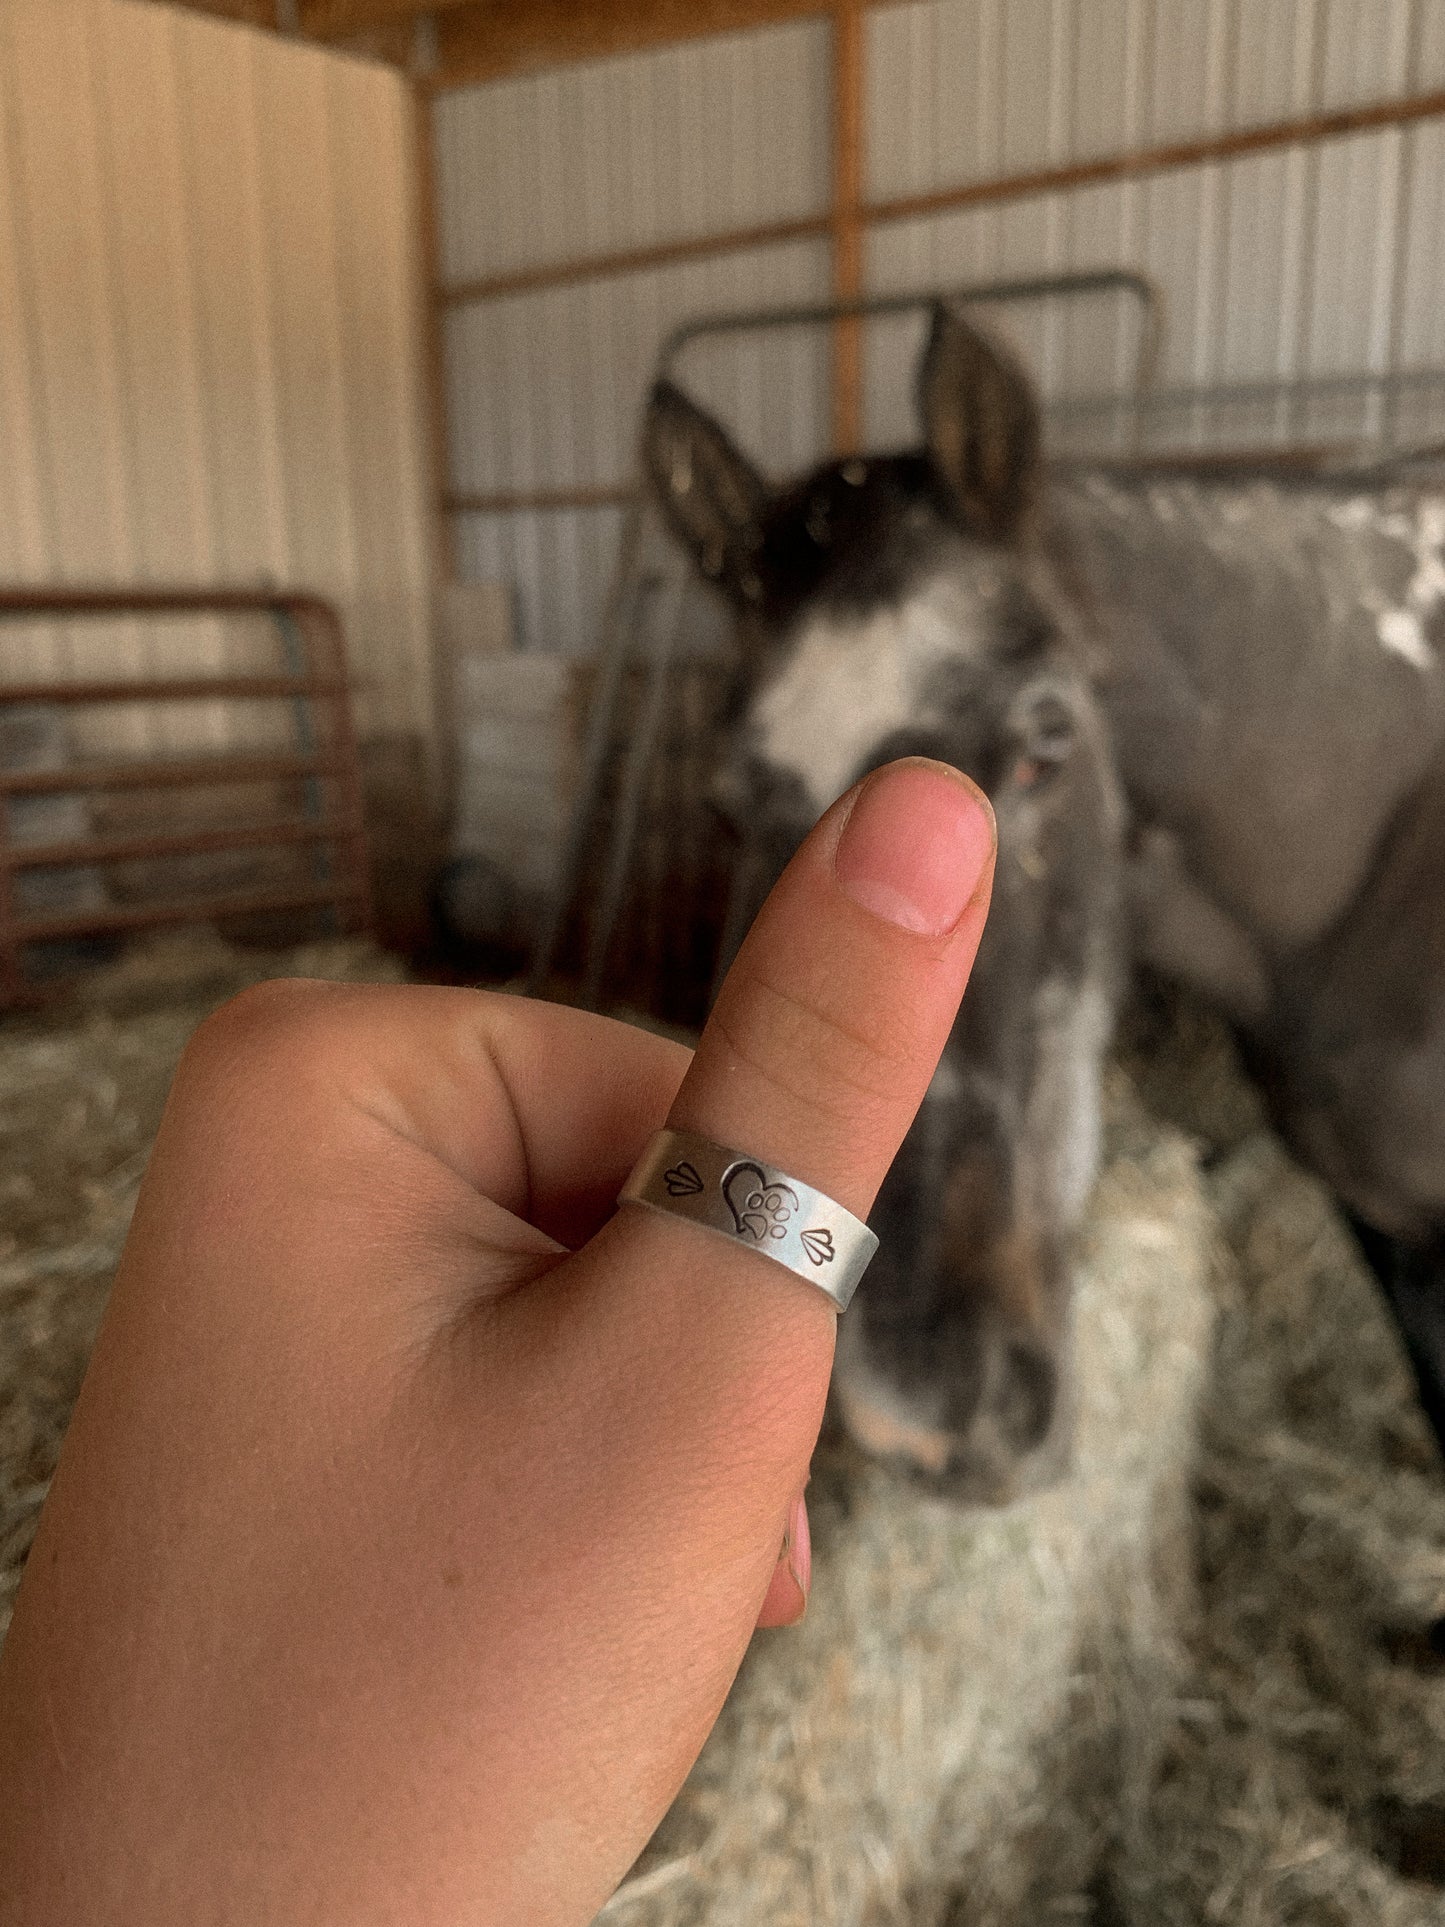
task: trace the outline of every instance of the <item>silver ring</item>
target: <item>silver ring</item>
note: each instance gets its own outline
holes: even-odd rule
[[[879,1242],[874,1232],[831,1198],[773,1166],[690,1133],[663,1130],[651,1139],[619,1195],[619,1202],[635,1202],[691,1222],[765,1255],[823,1291],[839,1313],[845,1310]]]

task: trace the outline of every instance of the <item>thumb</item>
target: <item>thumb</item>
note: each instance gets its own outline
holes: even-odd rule
[[[992,808],[969,779],[939,763],[914,758],[882,767],[838,801],[813,830],[770,895],[732,965],[667,1122],[784,1171],[864,1217],[929,1085],[965,988],[987,911],[996,848]],[[687,1532],[748,1565],[761,1599],[821,1421],[837,1323],[826,1295],[758,1251],[676,1217],[630,1203],[552,1277],[555,1287],[575,1294],[576,1339],[596,1362],[610,1343],[625,1347],[627,1384],[648,1383],[658,1453],[684,1452],[691,1498]],[[515,1301],[516,1316],[547,1318],[546,1293],[523,1293]]]
[[[553,1468],[536,1579],[513,1584],[536,1603],[525,1630],[546,1659],[528,1730],[571,1734],[550,1775],[529,1759],[529,1799],[634,1853],[646,1839],[705,1741],[756,1624],[805,1480],[826,1397],[836,1321],[825,1294],[770,1259],[690,1222],[629,1203],[580,1251],[488,1312],[511,1343],[491,1380],[492,1417],[504,1421],[509,1387],[533,1386],[541,1360],[550,1404],[568,1414],[566,1463]],[[864,1215],[923,1097],[963,994],[985,915],[995,856],[992,811],[974,785],[942,765],[916,760],[885,766],[840,800],[813,830],[771,894],[732,967],[668,1121],[772,1164]],[[568,1767],[579,1759],[631,1762],[625,1777]],[[555,1584],[557,1546],[567,1548],[566,1589]],[[586,1713],[578,1706],[577,1680],[589,1681]],[[509,1556],[523,1558],[527,1536],[519,1530]],[[621,1876],[625,1857],[598,1875]]]
[[[945,765],[914,758],[883,767],[842,798],[814,829],[764,906],[727,978],[668,1121],[780,1166],[864,1217],[922,1100],[957,1012],[986,915],[993,868],[994,830],[991,806],[969,780]]]

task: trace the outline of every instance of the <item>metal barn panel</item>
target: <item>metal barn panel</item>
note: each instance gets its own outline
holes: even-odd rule
[[[1378,383],[1396,365],[1440,364],[1440,140],[1435,126],[1363,135],[873,227],[868,234],[866,285],[879,291],[1120,264],[1138,265],[1161,286],[1169,317],[1158,401],[1141,424],[1146,446],[1225,446],[1378,433],[1390,426]],[[866,181],[871,200],[1067,163],[1122,148],[1209,135],[1431,85],[1445,72],[1444,0],[913,0],[867,13]],[[477,274],[817,208],[826,192],[826,48],[819,25],[615,61],[536,81],[498,83],[440,103],[438,124],[449,276]],[[827,250],[803,245],[456,308],[446,324],[453,488],[462,494],[606,485],[629,472],[643,380],[664,330],[688,313],[819,293],[827,284]],[[1040,381],[1056,447],[1121,449],[1140,425],[1114,401],[1132,379],[1138,321],[1121,300],[1103,297],[1001,312],[995,320]],[[528,647],[585,647],[606,564],[605,511],[532,511],[461,518],[467,572],[500,571],[515,582]],[[825,357],[820,343],[731,344],[714,367],[681,370],[775,469],[807,461],[825,443]],[[865,436],[874,446],[911,438],[918,322],[890,320],[865,328]],[[715,94],[677,105],[705,73]],[[1292,398],[1255,390],[1314,383]],[[1231,390],[1206,402],[1181,390]]]
[[[869,256],[870,287],[896,291],[1106,267],[1131,256],[1134,207],[1128,184],[1110,183],[1071,194],[1040,195],[1001,207],[968,208],[940,218],[887,224],[872,235]],[[1115,293],[1050,297],[1042,302],[991,309],[986,323],[1013,347],[1038,383],[1046,404],[1075,404],[1087,398],[1112,397],[1129,388],[1137,365],[1140,325],[1135,307]],[[870,325],[865,344],[866,439],[875,446],[906,441],[914,434],[914,373],[924,325],[918,318],[889,318]]]
[[[1153,143],[1190,139],[1222,131],[1229,125],[1236,10],[1230,0],[1190,0],[1184,5],[1164,0],[1155,7],[1150,49],[1148,140]],[[1279,0],[1262,0],[1265,6],[1277,5]]]
[[[1140,0],[1084,0],[1076,23],[1073,56],[1073,103],[1069,159],[1083,159],[1142,145],[1147,137],[1148,57],[1152,28],[1151,12]]]
[[[1445,369],[1445,121],[1435,121],[1412,131],[1411,189],[1403,243],[1404,266],[1398,322],[1397,351],[1400,367]]]
[[[1385,98],[1445,79],[1445,0],[1021,0],[915,0],[869,14],[868,183],[871,198],[890,198],[1158,142],[1172,141]]]
[[[1240,128],[1300,117],[1315,108],[1318,74],[1317,54],[1323,0],[1248,0],[1238,8],[1235,19],[1231,122]]]
[[[410,98],[391,72],[174,11],[117,0],[13,0],[0,14],[0,423],[5,449],[0,577],[15,582],[304,581],[341,605],[366,694],[361,713],[372,728],[430,727],[419,363],[411,247]],[[101,622],[5,631],[3,673],[11,677],[84,670],[112,676],[175,665],[253,667],[264,636],[194,621],[165,628]],[[143,723],[137,713],[106,725],[105,744],[143,751],[238,740],[247,733],[206,704]],[[266,740],[283,724],[257,711],[248,733]],[[77,746],[91,746],[78,717]]]
[[[1321,105],[1328,109],[1356,102],[1387,99],[1403,93],[1410,83],[1408,55],[1412,15],[1420,0],[1322,0],[1323,40],[1321,67]]]
[[[805,21],[763,31],[717,37],[449,93],[435,103],[442,280],[450,284],[580,254],[625,249],[710,231],[816,213],[826,204],[829,176],[827,139],[829,47],[826,22]]]
[[[607,485],[627,478],[632,470],[641,403],[663,338],[677,324],[695,313],[819,298],[828,285],[827,249],[821,242],[800,242],[459,307],[447,315],[446,357],[452,488],[462,494]],[[785,463],[818,444],[823,402],[820,347],[799,337],[767,345],[741,341],[691,352],[682,371],[698,393],[718,403],[765,460]]]
[[[697,314],[820,299],[828,289],[828,250],[823,243],[801,242],[459,308],[448,319],[448,417],[451,431],[452,487],[460,494],[612,484],[632,478],[642,403],[662,340],[676,324]],[[591,649],[615,549],[617,513],[610,508],[515,510],[457,514],[459,564],[465,578],[499,575],[514,586],[521,646],[577,653]],[[680,356],[677,372],[699,399],[717,411],[760,463],[781,475],[814,458],[827,439],[829,353],[820,332],[799,330],[763,338],[747,336],[695,344]]]
[[[1388,332],[1401,136],[1393,132],[1328,144],[1320,153],[1312,299],[1302,372],[1315,376],[1384,372],[1388,357]],[[1302,427],[1306,438],[1375,432],[1378,423],[1372,410],[1360,421],[1347,410],[1313,408]]]
[[[1326,142],[1306,156],[1314,191],[1301,193],[1300,155],[1284,151],[1172,172],[1148,180],[1136,208],[1124,184],[1114,183],[884,227],[872,236],[869,285],[892,289],[956,283],[999,275],[1078,269],[1121,261],[1141,266],[1162,291],[1169,328],[1158,381],[1163,391],[1310,383],[1324,392],[1163,405],[1151,412],[1145,439],[1157,445],[1245,446],[1283,440],[1340,440],[1380,434],[1389,426],[1382,388],[1364,380],[1400,365],[1444,369],[1441,188],[1445,132],[1433,125],[1403,135],[1392,130]],[[1093,297],[998,314],[991,322],[1019,350],[1053,412],[1054,445],[1074,449],[1120,447],[1131,422],[1128,409],[1092,407],[1090,401],[1126,389],[1137,335],[1134,317],[1116,298]],[[891,321],[870,328],[866,349],[867,438],[874,446],[909,439],[913,431],[913,376],[921,325]],[[1412,166],[1402,164],[1410,142],[1418,146]]]
[[[1292,203],[1292,154],[1275,152],[1241,159],[1230,168],[1227,224],[1220,282],[1221,302],[1211,379],[1265,382],[1297,372],[1300,254],[1291,237],[1298,210]]]
[[[1445,84],[1445,0],[1417,0],[1417,8],[1414,85],[1423,90],[1438,88]]]
[[[866,162],[869,197],[885,199],[1042,167],[1117,147],[1132,123],[1143,69],[1146,0],[1008,0],[914,0],[913,4],[875,10],[867,19],[868,79]]]
[[[612,507],[489,515],[461,515],[456,518],[459,573],[466,580],[502,579],[512,585],[514,634],[522,650],[582,655],[595,648],[605,596],[617,555],[623,509]]]

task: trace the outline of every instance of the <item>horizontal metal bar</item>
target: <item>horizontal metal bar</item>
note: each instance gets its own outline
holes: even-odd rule
[[[1282,380],[1154,389],[1140,399],[1139,406],[1155,414],[1195,406],[1243,404],[1392,393],[1445,387],[1445,369],[1410,369],[1325,376],[1298,376]],[[1136,406],[1134,397],[1114,393],[1045,403],[1045,416],[1082,416],[1104,414]]]
[[[1162,336],[1164,300],[1150,278],[1133,269],[1111,267],[1042,276],[1020,277],[959,285],[708,315],[685,322],[666,337],[658,358],[658,373],[666,373],[686,346],[705,336],[829,324],[850,317],[877,317],[929,310],[942,303],[989,305],[1108,293],[1127,293],[1140,303],[1142,318],[1136,380],[1141,392],[1152,379]],[[635,484],[620,483],[487,493],[449,492],[441,498],[444,513],[505,514],[622,506],[639,493]]]
[[[705,336],[824,324],[851,317],[875,317],[931,310],[939,305],[996,305],[1105,293],[1127,293],[1138,299],[1145,319],[1138,378],[1141,388],[1149,382],[1161,337],[1163,304],[1160,290],[1147,276],[1133,269],[1111,267],[1049,275],[1022,277],[821,302],[784,305],[748,311],[721,312],[684,322],[666,337],[658,357],[658,372],[666,375],[683,348]]]
[[[0,681],[0,705],[37,704],[80,705],[143,702],[295,698],[322,700],[342,697],[356,687],[334,678],[260,674],[118,681],[69,682],[57,680],[19,684]]]
[[[32,771],[0,770],[0,794],[37,794],[147,787],[182,787],[215,786],[303,776],[333,776],[343,773],[342,760],[317,753],[294,753],[259,756],[220,756],[189,760],[150,760],[108,765],[79,763],[59,768]]]
[[[1238,470],[1256,472],[1265,470],[1309,473],[1346,460],[1356,451],[1355,445],[1336,443],[1308,444],[1252,444],[1220,449],[1139,450],[1125,454],[1106,453],[1056,457],[1052,466],[1065,471],[1147,472],[1151,474],[1181,472],[1196,475],[1225,474]]]
[[[212,897],[114,907],[109,909],[69,912],[20,918],[10,927],[13,941],[22,944],[80,936],[118,933],[166,924],[208,922],[217,918],[340,904],[364,898],[365,884],[340,880],[330,883]]]
[[[221,588],[152,585],[119,588],[108,585],[56,585],[36,586],[0,585],[0,618],[47,616],[226,613],[265,613],[276,610],[319,615],[335,621],[335,611],[322,597],[308,590],[288,591],[241,586]]]
[[[276,822],[226,828],[114,837],[99,836],[46,844],[0,843],[0,869],[57,868],[241,849],[282,846],[354,838],[361,834],[362,824],[350,817],[313,820]]]
[[[1445,89],[1429,93],[1281,121],[1192,140],[1122,151],[1088,160],[867,203],[857,213],[865,227],[1152,174],[1393,126],[1404,126],[1445,114]],[[831,209],[808,217],[727,230],[629,250],[592,254],[510,271],[435,289],[432,298],[441,307],[465,305],[802,239],[827,238],[836,222]]]

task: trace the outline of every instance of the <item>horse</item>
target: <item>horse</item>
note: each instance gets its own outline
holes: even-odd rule
[[[902,754],[932,755],[966,772],[991,796],[1000,841],[993,907],[972,981],[932,1085],[873,1211],[882,1246],[840,1335],[834,1392],[846,1427],[865,1448],[964,1498],[998,1504],[1056,1478],[1069,1453],[1071,1252],[1099,1157],[1101,1073],[1125,990],[1143,969],[1192,987],[1226,1013],[1287,1140],[1340,1199],[1385,1290],[1437,1437],[1445,1432],[1445,489],[1367,479],[1183,473],[1044,463],[1039,402],[1016,359],[957,310],[937,306],[917,374],[920,447],[835,460],[774,486],[705,410],[666,380],[649,397],[642,439],[643,469],[669,528],[734,615],[738,668],[717,729],[714,799],[752,845],[755,872],[766,884],[826,807],[870,770]]]

